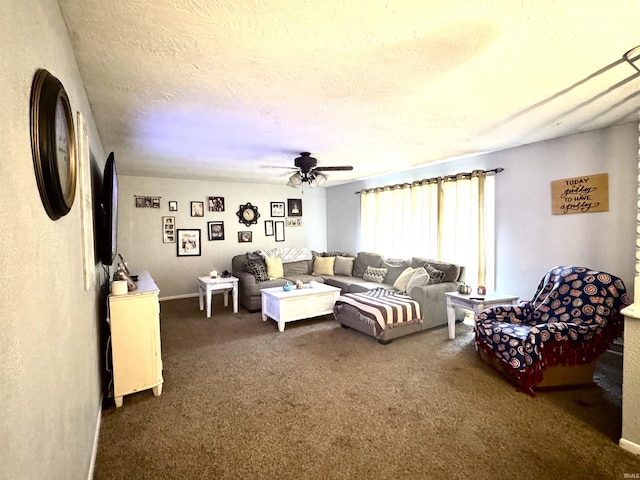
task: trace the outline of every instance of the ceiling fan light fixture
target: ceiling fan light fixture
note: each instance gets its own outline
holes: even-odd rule
[[[314,180],[311,184],[311,186],[321,186],[325,184],[327,180],[327,176],[321,173],[316,173],[316,176]]]
[[[299,171],[290,176],[287,186],[297,187],[303,183],[303,179]]]
[[[287,185],[293,187],[303,186],[307,184],[311,187],[318,187],[323,185],[327,182],[328,177],[320,171],[349,171],[354,168],[350,166],[317,166],[317,159],[311,156],[310,152],[301,152],[299,157],[295,158],[294,163],[298,171],[289,177]]]

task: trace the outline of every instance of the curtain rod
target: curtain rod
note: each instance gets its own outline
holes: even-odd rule
[[[462,173],[429,178],[425,179],[379,187],[366,188],[360,191],[356,191],[355,194],[360,194],[364,191],[371,190],[385,189],[398,188],[408,186],[415,186],[423,184],[435,183],[439,181],[452,181],[460,179],[467,179],[472,177],[473,175],[484,174],[488,176],[495,175],[505,170],[499,167],[489,170],[475,170],[471,172]]]

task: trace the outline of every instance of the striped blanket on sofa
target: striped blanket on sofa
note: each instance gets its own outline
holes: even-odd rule
[[[370,320],[375,327],[378,334],[387,327],[391,327],[421,319],[420,304],[410,297],[393,291],[380,288],[361,293],[350,293],[341,295],[335,303],[334,312],[339,310],[341,305],[350,305],[356,308],[360,314]]]

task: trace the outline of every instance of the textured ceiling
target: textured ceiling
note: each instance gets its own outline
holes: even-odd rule
[[[311,151],[320,166],[353,165],[353,172],[330,172],[327,186],[465,155],[495,150],[637,120],[640,107],[640,72],[622,58],[624,53],[640,44],[640,1],[543,0],[531,1],[406,0],[402,1],[308,0],[59,0],[105,150],[114,150],[121,174],[274,183],[287,183],[288,168],[300,151]]]

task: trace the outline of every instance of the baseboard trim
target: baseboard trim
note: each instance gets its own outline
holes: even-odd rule
[[[623,438],[622,437],[619,441],[619,445],[620,447],[637,455],[640,455],[640,445],[636,443],[630,441]]]
[[[188,293],[190,294],[185,294],[172,296],[162,297],[159,298],[159,301],[171,300],[180,299],[191,298],[198,297],[198,293]]]
[[[101,392],[98,405],[98,410],[96,422],[94,438],[91,458],[87,480],[92,480],[94,476],[94,473],[97,456],[98,447],[100,430],[101,426],[101,416],[103,399],[103,395]]]

